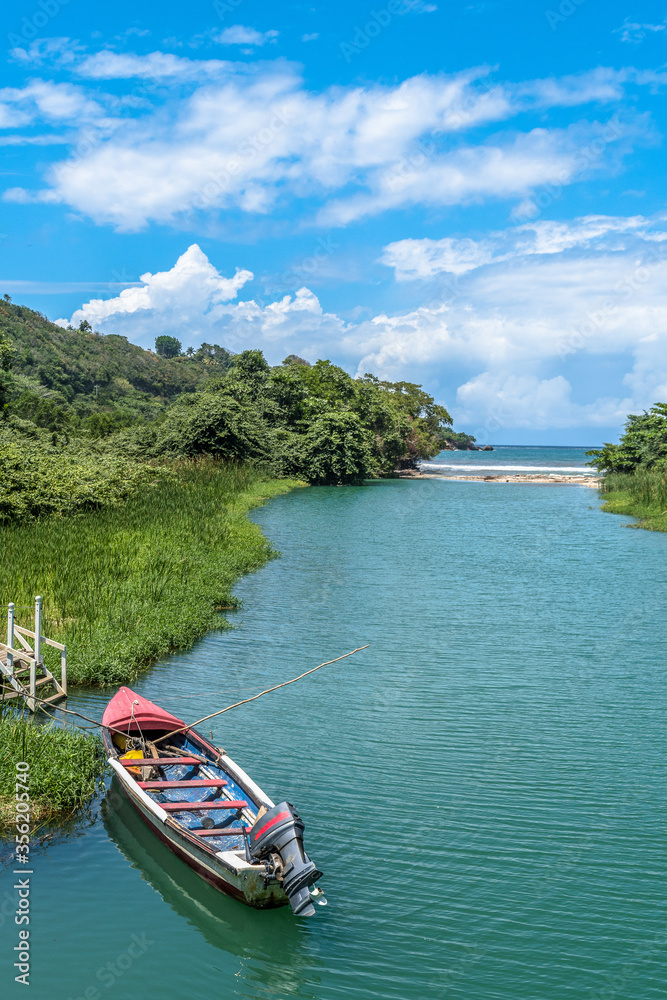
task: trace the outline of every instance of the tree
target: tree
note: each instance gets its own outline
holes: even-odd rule
[[[243,461],[268,458],[266,435],[266,429],[255,410],[245,406],[222,392],[205,392],[193,397],[186,397],[171,407],[159,432],[157,440],[152,450],[156,454],[168,453],[190,457],[209,455],[219,459]]]
[[[108,437],[117,427],[111,415],[104,412],[96,412],[86,419],[85,424],[92,438],[97,439]]]
[[[92,326],[88,321],[84,319],[80,323],[78,328],[79,332],[92,332]]]
[[[619,444],[605,443],[602,449],[588,451],[587,455],[592,456],[592,460],[589,464],[596,467],[601,472],[633,473],[639,465],[647,468],[667,466],[667,403],[658,403],[640,415],[629,415]]]
[[[435,403],[434,398],[424,391],[420,385],[403,381],[395,383],[380,380],[372,374],[366,374],[361,381],[383,391],[407,422],[407,428],[404,439],[405,447],[397,461],[398,467],[416,467],[418,459],[429,459],[442,450],[446,437],[447,428],[452,425],[452,418],[444,407]]]
[[[0,415],[4,409],[7,389],[10,382],[10,378],[7,373],[9,372],[12,366],[14,351],[10,342],[0,330]]]
[[[228,350],[216,344],[209,344],[205,342],[194,352],[194,356],[208,365],[216,365],[224,367],[229,367],[233,356]],[[193,353],[190,347],[187,353],[189,354]]]
[[[155,349],[157,354],[164,358],[173,358],[180,355],[182,346],[180,341],[174,337],[166,335],[161,335],[155,339]]]
[[[357,484],[376,475],[376,466],[372,455],[373,441],[372,435],[356,414],[349,412],[330,412],[320,415],[312,424],[304,438],[301,472],[309,482],[320,485]]]
[[[286,357],[282,363],[285,366],[293,365],[300,366],[311,367],[311,363],[306,360],[295,354],[291,354]]]

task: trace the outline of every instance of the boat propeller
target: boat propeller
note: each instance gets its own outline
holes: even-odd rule
[[[321,895],[321,889],[314,892],[308,889],[323,875],[307,856],[303,847],[303,837],[304,825],[293,806],[287,802],[282,802],[258,818],[248,835],[250,856],[261,861],[273,854],[278,856],[281,863],[283,888],[288,897],[294,913],[298,915],[311,916],[316,912],[311,900]]]

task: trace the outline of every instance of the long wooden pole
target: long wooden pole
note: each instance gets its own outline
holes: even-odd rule
[[[247,702],[255,700],[265,694],[284,686],[291,684],[324,666],[338,661],[364,649],[369,648],[370,644],[367,644],[339,657],[321,664],[290,680],[274,686],[250,698],[226,707],[219,712],[200,720],[192,725],[183,728],[187,730],[216,715],[221,714]],[[96,727],[103,728],[127,736],[126,732],[109,725],[105,726],[100,722],[74,710],[58,706],[57,711],[80,718],[91,723]],[[156,743],[184,730],[178,729],[152,742]],[[41,703],[44,699],[36,698],[37,703]],[[40,708],[47,714],[45,709],[40,704]]]
[[[318,670],[325,666],[339,661],[352,655],[364,649],[369,648],[370,644],[366,644],[336,658],[325,662],[287,681],[273,686],[251,697],[227,706],[221,710],[210,714],[187,726],[182,727],[152,741],[158,743],[174,735],[188,730],[194,728],[202,723],[227,712],[242,705],[253,701],[268,693],[289,685]]]

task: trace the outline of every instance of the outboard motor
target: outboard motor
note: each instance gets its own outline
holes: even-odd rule
[[[304,824],[290,803],[282,802],[258,818],[248,835],[250,857],[260,860],[267,858],[272,854],[279,855],[283,886],[295,914],[309,916],[315,913],[308,887],[316,882],[323,875],[308,857],[303,848],[303,838]]]

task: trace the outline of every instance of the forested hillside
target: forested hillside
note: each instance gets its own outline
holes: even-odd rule
[[[90,430],[89,417],[103,413],[118,425],[128,424],[140,417],[155,417],[167,403],[181,393],[195,391],[214,372],[221,373],[230,362],[231,355],[217,345],[204,344],[192,355],[167,358],[132,344],[125,337],[95,333],[85,324],[78,330],[61,328],[27,307],[12,304],[6,295],[0,302],[0,333],[11,346],[12,393],[9,411],[51,430],[72,430],[82,424]]]
[[[157,354],[135,346],[122,337],[93,332],[85,323],[77,330],[58,327],[38,313],[5,299],[0,302],[0,453],[5,487],[0,499],[0,516],[5,520],[74,511],[121,501],[136,487],[176,460],[208,457],[263,465],[271,476],[293,476],[314,484],[354,483],[395,472],[437,454],[452,438],[465,448],[473,438],[451,432],[451,416],[419,386],[408,382],[389,383],[369,374],[356,379],[326,359],[312,364],[293,355],[271,368],[259,351],[249,350],[233,355],[218,345],[203,344],[183,355],[180,343],[170,336],[156,339]]]

